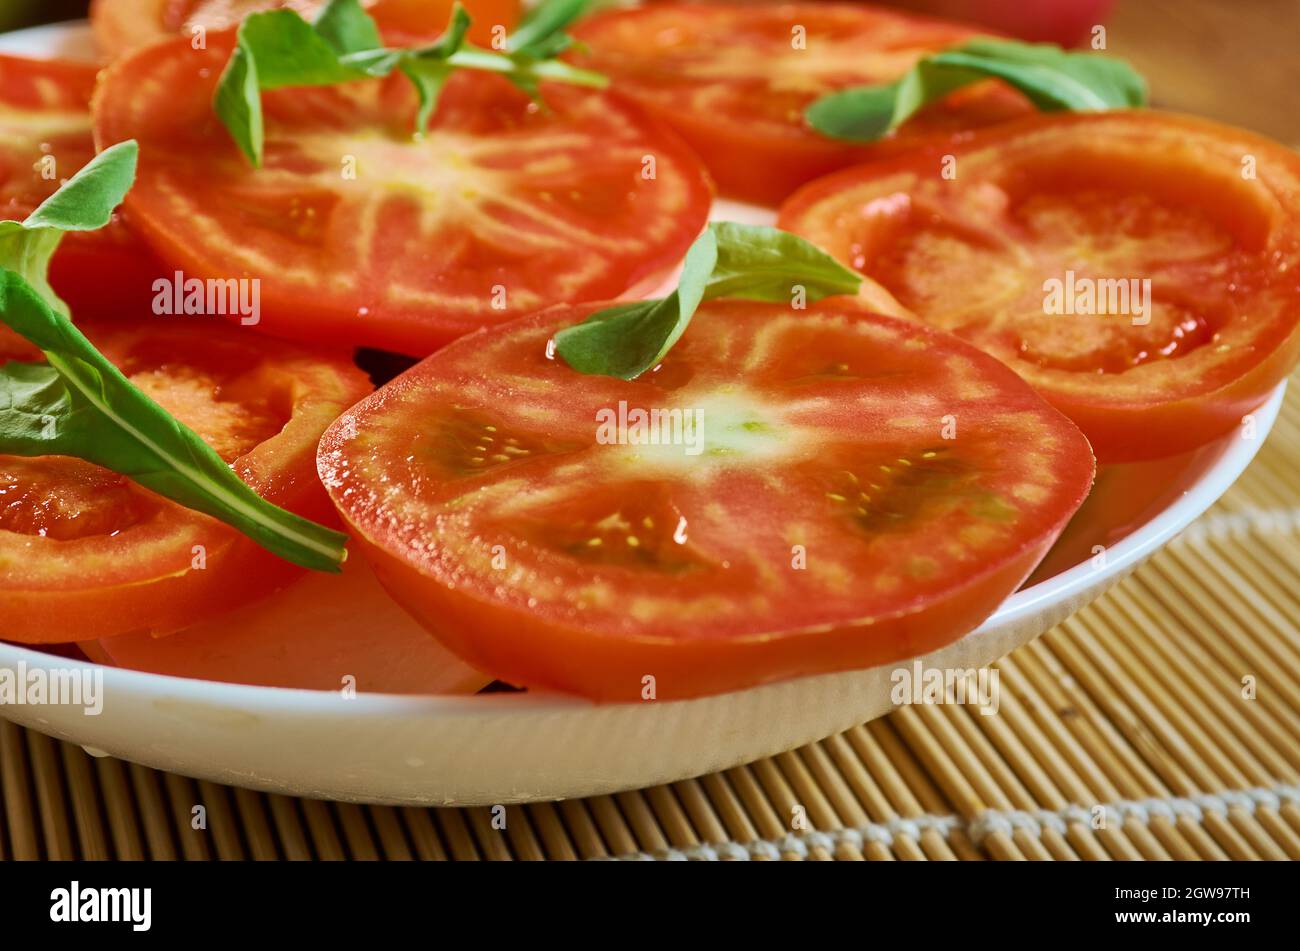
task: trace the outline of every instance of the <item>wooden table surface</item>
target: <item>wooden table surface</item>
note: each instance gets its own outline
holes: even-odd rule
[[[1109,52],[1128,59],[1149,80],[1154,106],[1200,114],[1265,134],[1293,148],[1300,148],[1300,3],[1295,0],[1119,0],[1107,23]]]

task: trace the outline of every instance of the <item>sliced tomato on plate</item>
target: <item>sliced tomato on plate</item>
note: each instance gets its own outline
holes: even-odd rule
[[[54,456],[27,458],[0,455],[0,638],[28,642],[68,642],[138,631],[170,632],[272,591],[301,572],[226,525],[155,495],[125,477],[77,459]],[[201,436],[263,497],[309,518],[333,516],[314,469],[315,446],[327,424],[371,387],[350,363],[220,325],[207,318],[201,323],[128,323],[86,328],[87,335],[133,382]]]
[[[971,346],[910,321],[869,315],[851,303],[824,302],[803,312],[773,304],[714,302],[703,305],[683,337],[658,368],[634,382],[577,373],[547,351],[555,331],[581,320],[600,305],[555,308],[499,330],[463,339],[417,365],[339,418],[320,443],[319,471],[356,541],[389,592],[468,663],[507,681],[618,701],[640,700],[650,680],[659,699],[698,696],[806,674],[871,666],[925,653],[974,628],[1026,577],[1089,490],[1093,460],[1082,434],[1011,372]],[[680,411],[679,443],[617,441],[620,406],[630,428],[637,410]]]
[[[115,58],[141,46],[179,34],[192,38],[199,27],[206,32],[219,31],[233,26],[250,13],[281,8],[293,9],[309,20],[324,6],[324,0],[91,0],[90,19],[97,45],[107,57]],[[413,42],[435,38],[447,25],[454,0],[362,0],[362,4],[391,42],[402,38]],[[460,0],[474,20],[469,33],[471,41],[484,45],[492,43],[494,27],[512,28],[519,16],[520,0]]]
[[[679,259],[706,221],[711,195],[707,177],[695,157],[668,131],[615,97],[571,86],[543,86],[548,108],[539,107],[502,77],[481,72],[458,71],[446,82],[430,129],[421,141],[413,140],[415,93],[404,76],[327,88],[281,90],[265,94],[266,156],[264,168],[252,170],[212,111],[213,89],[230,52],[232,35],[209,36],[208,50],[194,51],[184,39],[154,45],[122,59],[105,72],[95,101],[96,134],[102,144],[137,137],[141,147],[139,177],[126,202],[128,216],[164,259],[196,277],[260,279],[262,328],[273,334],[344,344],[362,344],[422,356],[456,336],[557,302],[608,298],[653,281]]]
[[[782,209],[779,225],[816,243],[880,283],[923,321],[965,337],[1010,366],[1084,430],[1102,463],[1166,456],[1193,448],[1235,428],[1297,364],[1300,346],[1300,156],[1250,133],[1198,119],[1150,111],[1039,116],[979,133],[954,152],[953,176],[935,151],[839,172],[799,190]]]
[[[98,68],[82,63],[36,60],[0,55],[0,219],[22,220],[95,155],[89,106]],[[105,228],[91,232],[67,233],[51,262],[50,282],[76,315],[89,316],[147,305],[151,283],[162,269],[148,248],[116,218]]]
[[[88,656],[99,663],[159,674],[253,685],[326,690],[353,688],[359,693],[436,694],[474,693],[492,680],[471,668],[439,644],[386,595],[361,557],[347,560],[340,575],[312,573],[271,596],[201,622],[169,636],[157,637],[145,633],[121,635],[79,645]]]
[[[633,97],[674,127],[704,160],[723,195],[774,206],[803,183],[837,169],[931,141],[949,139],[967,130],[1025,114],[1032,109],[1021,95],[996,81],[973,85],[931,105],[882,142],[862,146],[832,139],[814,130],[804,119],[804,110],[821,96],[850,87],[897,80],[924,54],[957,45],[977,35],[975,28],[912,16],[865,5],[798,3],[767,6],[724,4],[704,6],[665,4],[639,9],[603,11],[579,23],[573,33],[589,47],[572,55],[575,63],[610,76],[615,90]]]

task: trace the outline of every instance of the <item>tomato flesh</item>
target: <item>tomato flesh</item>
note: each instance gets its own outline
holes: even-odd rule
[[[549,338],[599,305],[556,308],[497,331],[462,340],[416,366],[344,415],[323,438],[318,462],[323,481],[383,584],[442,641],[473,665],[507,681],[612,700],[638,700],[645,676],[655,677],[657,697],[697,696],[803,674],[870,666],[925,652],[969,631],[1024,579],[1086,493],[1093,474],[1092,456],[1081,434],[1004,367],[965,344],[910,322],[867,314],[850,301],[799,312],[768,303],[714,302],[703,306],[683,338],[658,368],[633,382],[577,373],[546,353]],[[598,421],[620,406],[678,411],[702,422],[696,441],[682,425],[679,444],[603,443]]]
[[[1237,426],[1294,367],[1300,353],[1300,160],[1288,150],[1250,134],[1201,120],[1145,111],[1041,116],[980,133],[954,151],[956,178],[940,175],[941,157],[934,152],[837,173],[800,190],[781,210],[780,226],[804,236],[875,279],[923,321],[965,337],[1013,368],[1083,429],[1103,463],[1172,455],[1205,443]],[[1257,177],[1242,175],[1248,159]]]
[[[55,456],[27,458],[0,455],[0,638],[30,642],[64,642],[140,631],[167,633],[276,589],[301,572],[297,567],[274,556],[228,526],[149,492],[125,477],[77,459]],[[90,340],[138,386],[204,438],[263,497],[310,518],[332,520],[332,513],[313,469],[316,441],[330,421],[369,389],[368,380],[346,361],[263,340],[219,325],[166,324],[157,321],[90,326]]]
[[[97,74],[95,66],[71,62],[30,60],[0,54],[0,219],[21,221],[95,155],[89,105]],[[161,268],[146,246],[116,217],[102,230],[66,233],[51,262],[50,283],[76,315],[93,317],[145,304],[151,280]]]
[[[323,0],[93,0],[89,13],[97,44],[109,58],[115,58],[141,46],[178,34],[193,37],[197,29],[213,32],[233,27],[244,17],[255,12],[288,7],[310,21],[324,5]],[[434,39],[446,28],[453,5],[452,0],[362,0],[362,5],[375,20],[388,43],[395,45],[414,45]],[[460,0],[474,19],[468,37],[481,46],[491,44],[495,27],[511,28],[519,18],[520,0]]]
[[[947,141],[968,130],[1025,114],[1032,107],[1017,93],[1000,83],[984,83],[962,90],[929,107],[882,141],[865,146],[832,139],[814,130],[804,119],[805,109],[820,97],[849,87],[890,82],[902,76],[921,55],[962,43],[978,34],[973,28],[865,6],[826,3],[798,3],[767,6],[662,4],[640,9],[603,11],[579,23],[573,32],[590,48],[572,54],[576,63],[610,76],[615,89],[634,98],[675,128],[704,160],[723,194],[773,207],[803,183],[832,171],[937,140]]]
[[[230,51],[231,35],[210,36],[208,50],[195,51],[182,39],[138,50],[106,71],[96,99],[96,133],[103,144],[133,136],[141,142],[141,172],[125,204],[132,221],[167,261],[199,278],[251,277],[261,280],[261,329],[277,335],[371,346],[422,356],[456,336],[558,302],[616,296],[661,274],[678,260],[705,223],[711,188],[698,161],[665,130],[609,95],[554,85],[543,92],[550,107],[542,110],[500,76],[460,70],[447,81],[433,125],[421,141],[412,140],[415,94],[404,76],[327,88],[281,90],[264,96],[267,133],[265,167],[251,170],[210,109],[213,88]]]
[[[79,645],[88,656],[100,663],[159,674],[250,685],[339,691],[350,685],[359,692],[433,695],[474,693],[491,680],[462,662],[434,640],[384,593],[361,557],[348,559],[340,575],[311,573],[277,593],[161,638],[144,633],[115,636]]]

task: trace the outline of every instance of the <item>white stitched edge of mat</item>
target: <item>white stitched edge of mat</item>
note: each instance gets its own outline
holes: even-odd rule
[[[832,856],[840,847],[861,850],[864,844],[875,842],[890,847],[898,836],[917,841],[926,830],[934,830],[945,838],[954,830],[963,829],[977,848],[988,836],[999,832],[1008,836],[1022,830],[1038,838],[1047,828],[1064,836],[1070,825],[1079,824],[1087,828],[1122,827],[1125,822],[1134,821],[1144,824],[1159,816],[1176,822],[1181,816],[1200,823],[1205,813],[1226,814],[1234,806],[1253,813],[1258,807],[1275,810],[1286,804],[1300,804],[1300,785],[1279,784],[1271,786],[1179,797],[1116,801],[1091,807],[1071,805],[1059,810],[985,810],[968,821],[958,816],[928,814],[834,830],[793,832],[776,840],[762,839],[741,843],[728,841],[665,849],[653,853],[637,852],[604,859],[618,861],[716,861],[761,859],[806,858],[811,850],[818,849]],[[1093,824],[1104,815],[1104,823]]]

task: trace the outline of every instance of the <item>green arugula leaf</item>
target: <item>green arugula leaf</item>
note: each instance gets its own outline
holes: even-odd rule
[[[95,230],[107,224],[134,180],[138,153],[137,142],[130,140],[110,147],[96,156],[21,222],[0,221],[0,262],[18,273],[60,312],[66,314],[68,310],[49,285],[47,276],[49,263],[65,232]]]
[[[459,2],[454,5],[448,27],[436,43],[413,49],[384,48],[379,30],[357,0],[331,0],[311,25],[290,9],[254,13],[243,20],[237,35],[237,45],[220,78],[212,107],[253,167],[261,167],[264,149],[264,120],[260,99],[261,91],[292,86],[317,86],[384,77],[399,69],[415,86],[419,102],[415,130],[417,137],[426,129],[446,79],[456,68],[498,72],[536,99],[540,80],[548,80],[595,87],[607,86],[606,78],[555,59],[572,42],[562,31],[585,7],[587,0],[545,0],[526,18],[521,41],[519,30],[508,39],[506,54],[479,49],[465,42],[471,19]]]
[[[578,372],[633,379],[657,365],[682,336],[702,300],[728,297],[768,301],[790,301],[797,286],[802,288],[808,303],[828,296],[857,293],[863,278],[803,239],[775,228],[720,221],[711,225],[688,250],[678,288],[666,298],[622,304],[596,312],[581,323],[562,329],[555,336],[556,352]]]
[[[383,45],[376,23],[362,8],[359,0],[330,0],[318,14],[312,25],[315,32],[324,38],[340,55],[376,49]]]
[[[47,364],[9,362],[0,368],[0,455],[67,455],[90,461],[127,476],[174,501],[227,522],[279,556],[311,569],[338,570],[346,537],[283,510],[260,498],[195,434],[140,391],[77,331],[47,280],[48,263],[64,232],[94,230],[107,224],[134,181],[138,154],[136,141],[125,141],[102,151],[23,221],[0,221],[0,321],[43,351]]]
[[[346,536],[276,507],[256,494],[202,439],[142,392],[92,346],[80,332],[17,273],[0,268],[0,320],[44,351],[48,365],[12,362],[0,367],[0,453],[26,456],[71,455],[111,469],[172,500],[226,522],[278,556],[310,569],[336,572],[345,556]]]
[[[688,249],[678,289],[666,298],[622,304],[590,315],[583,323],[563,329],[556,336],[556,350],[570,365],[582,372],[631,379],[658,364],[683,333],[703,298],[708,280],[716,264],[719,250],[715,232],[710,228]]]
[[[827,296],[858,293],[862,281],[861,275],[849,269],[807,241],[775,228],[746,225],[730,222],[716,222],[709,227],[716,235],[718,251],[717,262],[709,278],[705,299],[725,297],[770,301],[790,301],[793,286],[804,286],[808,301],[813,302]]]
[[[527,12],[506,42],[507,51],[514,53],[530,52],[539,58],[547,58],[557,55],[572,44],[572,39],[564,33],[568,26],[585,12],[592,0],[550,0],[539,4]]]
[[[955,48],[924,57],[901,79],[893,83],[851,88],[820,98],[805,111],[809,123],[819,131],[834,138],[873,142],[897,128],[925,106],[967,85],[991,78],[1001,79],[1021,92],[1042,111],[1093,111],[1144,106],[1147,97],[1145,80],[1125,62],[1089,53],[1073,53],[1049,44],[1028,44],[1005,40],[977,39]]]

